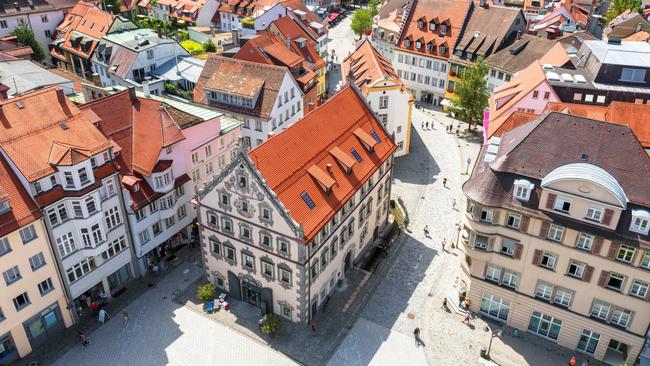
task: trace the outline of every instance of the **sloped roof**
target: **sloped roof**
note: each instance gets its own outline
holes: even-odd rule
[[[589,162],[607,171],[621,184],[629,201],[646,206],[650,206],[650,196],[647,192],[647,183],[650,179],[650,159],[641,146],[631,129],[627,126],[554,112],[550,112],[529,123],[516,128],[502,135],[498,155],[490,167],[495,171],[515,174],[537,179],[541,179],[555,169],[566,164],[578,162],[582,154],[586,154]]]
[[[622,41],[631,42],[646,42],[650,40],[650,33],[645,31],[641,31],[634,33],[627,37],[622,39]]]
[[[153,173],[162,149],[184,139],[181,130],[176,124],[164,105],[160,101],[136,97],[132,88],[96,100],[83,105],[80,108],[87,113],[91,112],[100,118],[99,128],[103,134],[118,144],[122,148],[120,156],[129,172],[135,172],[149,177]]]
[[[291,68],[302,62],[302,57],[288,48],[287,44],[283,42],[275,35],[268,31],[262,31],[254,38],[244,44],[234,57],[235,59],[281,66],[285,66]]]
[[[22,184],[4,157],[0,155],[0,196],[3,200],[7,199],[11,209],[4,213],[0,214],[0,237],[4,236],[34,221],[42,216],[41,212],[33,201],[31,196],[24,188]]]
[[[287,68],[283,67],[222,57],[212,53],[206,63],[193,91],[195,101],[203,104],[210,105],[237,113],[265,118],[269,117],[277,99],[278,94],[285,76],[288,72]],[[217,91],[230,94],[243,95],[250,97],[261,88],[256,104],[252,109],[234,106],[222,103],[209,102],[207,98],[207,90]]]
[[[522,34],[520,39],[515,42],[509,47],[504,48],[492,54],[485,59],[489,65],[513,74],[522,70],[530,65],[534,61],[539,59],[549,51],[557,42],[546,38],[528,34]]]
[[[5,16],[12,16],[23,15],[33,13],[67,9],[71,8],[76,4],[77,0],[32,0],[31,3],[27,0],[0,0],[0,15]],[[18,4],[18,9],[13,5]]]
[[[526,22],[520,8],[493,6],[492,5],[487,8],[475,6],[459,40],[455,48],[462,51],[469,52],[479,55],[488,55],[498,50],[506,39],[512,35],[508,32],[519,16],[521,22]]]
[[[471,0],[415,0],[411,7],[410,14],[404,26],[400,39],[396,46],[401,49],[441,58],[448,58],[460,34],[470,7],[473,6]],[[425,44],[432,42],[437,45],[446,45],[447,50],[445,54],[439,54],[439,48],[435,47],[435,52],[428,52],[425,45],[419,51],[415,47],[415,42],[421,38]],[[436,30],[432,32],[429,28],[429,22],[433,21],[437,24],[447,24],[447,30],[444,36],[440,34],[440,26],[436,26]],[[410,48],[404,45],[404,40],[408,38],[412,40]],[[425,19],[424,27],[418,29],[418,20]]]
[[[53,159],[64,165],[73,164],[82,155],[88,156],[96,154],[109,148],[111,144],[80,110],[66,98],[62,90],[52,87],[48,87],[40,90],[18,96],[14,98],[0,102],[0,144],[9,158],[16,166],[27,180],[31,182],[55,172],[55,167],[51,165]]]
[[[640,31],[650,31],[650,23],[637,12],[628,9],[624,12],[612,20],[603,32],[604,37],[611,39],[620,39],[632,36],[634,34]]]
[[[396,147],[389,135],[377,120],[361,95],[352,87],[348,86],[319,107],[281,133],[273,137],[249,152],[250,157],[270,188],[290,212],[293,219],[303,226],[305,237],[310,241],[318,232],[342,206],[393,153]],[[361,162],[356,162],[352,168],[352,173],[348,174],[330,151],[336,147],[351,156],[351,149],[355,149],[361,157]],[[361,141],[354,133],[358,128],[369,134],[374,130],[380,141],[371,152],[366,149]],[[322,171],[334,180],[330,193],[326,193],[317,181]],[[303,192],[307,194],[315,204],[313,208],[309,207],[301,196]],[[331,165],[331,174],[326,168]],[[314,175],[309,173],[310,168]]]
[[[342,77],[345,84],[350,76],[353,76],[355,84],[360,88],[363,94],[367,94],[367,79],[373,83],[381,79],[388,78],[394,79],[401,84],[401,80],[392,66],[390,62],[380,55],[374,48],[369,40],[365,39],[358,45],[356,50],[343,61],[341,69]]]
[[[289,40],[292,51],[302,56],[304,60],[312,71],[325,66],[326,62],[321,57],[318,52],[318,43],[299,25],[297,20],[295,20],[290,17],[281,17],[281,18],[274,20],[268,28],[271,32],[276,30],[280,34],[275,34],[284,41]],[[300,38],[305,39],[305,46],[301,47],[297,41]]]
[[[114,18],[112,14],[103,11],[92,4],[81,1],[64,17],[64,20],[57,27],[57,40],[62,42],[61,47],[67,51],[85,58],[89,58],[92,54],[100,39],[107,34]],[[54,48],[50,53],[56,57],[61,57]]]
[[[57,85],[64,86],[68,86],[71,90],[73,87],[73,82],[52,72],[29,60],[7,60],[0,62],[0,82],[10,88],[9,89],[8,95],[23,93],[47,86]]]

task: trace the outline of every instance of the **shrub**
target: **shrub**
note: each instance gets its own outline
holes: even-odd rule
[[[206,41],[208,42],[203,43],[203,45],[202,45],[205,52],[216,52],[216,47],[212,41],[210,40]]]
[[[205,302],[206,301],[214,298],[215,288],[214,284],[208,283],[198,287],[197,292],[197,297],[201,300]]]
[[[261,328],[262,332],[266,334],[274,336],[280,332],[282,328],[282,319],[278,315],[270,313],[266,315],[266,320],[262,323]]]

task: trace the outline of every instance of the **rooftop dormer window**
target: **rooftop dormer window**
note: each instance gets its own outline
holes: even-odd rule
[[[431,43],[431,42],[427,44],[427,51],[429,52],[433,52],[435,51],[435,47],[433,43]]]
[[[521,201],[527,202],[530,198],[531,193],[533,188],[534,188],[534,184],[533,184],[527,180],[523,179],[515,180],[514,184],[513,197]]]
[[[412,42],[411,43],[411,39],[405,39],[404,44],[405,47],[410,47]]]
[[[418,28],[420,29],[424,28],[424,22],[423,20],[419,20],[417,23]]]
[[[445,54],[446,52],[446,47],[444,46],[440,46],[439,49],[439,53],[441,54]]]
[[[433,21],[429,23],[429,29],[430,31],[434,31],[436,30],[436,26],[437,26],[435,22],[434,23]]]
[[[650,212],[643,210],[632,210],[632,217],[631,224],[629,230],[636,233],[647,235],[649,231],[650,227]]]
[[[443,36],[447,33],[447,25],[443,24],[440,27],[440,35]]]
[[[422,42],[418,41],[416,43],[416,49],[418,49],[418,50],[422,48]]]

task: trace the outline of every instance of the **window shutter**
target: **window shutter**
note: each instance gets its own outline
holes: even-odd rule
[[[488,240],[487,251],[493,251],[494,247],[494,242],[495,244],[496,238],[494,237],[490,237]]]
[[[480,220],[480,217],[482,209],[483,206],[479,205],[480,204],[475,204],[474,209],[472,215],[474,220]]]
[[[542,251],[538,249],[535,249],[532,261],[533,266],[534,265],[539,265],[540,259],[541,261]]]
[[[587,266],[585,270],[585,272],[582,279],[585,282],[590,282],[593,275],[594,269],[594,267],[592,266]]]
[[[603,287],[605,287],[605,285],[609,276],[609,272],[607,271],[602,270],[598,281],[598,286]]]
[[[610,245],[609,250],[607,256],[610,259],[615,259],[617,255],[619,248],[619,244],[616,243],[612,241]]]
[[[515,246],[514,253],[514,258],[519,259],[521,259],[521,257],[523,250],[523,245],[519,243],[518,242]]]
[[[557,195],[552,193],[549,193],[547,197],[546,208],[549,209],[553,209]]]
[[[543,221],[540,230],[539,237],[544,238],[546,238],[547,237],[550,226],[550,223],[545,221]]]
[[[497,224],[499,223],[500,211],[496,209],[494,209],[493,212],[492,222],[493,224]]]
[[[602,237],[596,236],[598,237],[595,237],[593,242],[592,245],[592,254],[597,255],[599,255],[603,244],[604,239]]]
[[[610,209],[605,209],[602,223],[605,225],[610,225],[612,219],[614,214],[614,211]]]
[[[650,302],[650,291],[648,291],[646,295],[646,301],[649,302]]]
[[[528,229],[530,218],[527,216],[522,215],[521,221],[520,224],[520,231],[524,233],[526,233]]]

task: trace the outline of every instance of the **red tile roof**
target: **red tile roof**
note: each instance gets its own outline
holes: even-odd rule
[[[320,56],[318,52],[318,45],[304,29],[298,24],[298,20],[295,20],[290,17],[282,17],[272,22],[268,29],[284,42],[291,39],[291,49],[296,53],[301,55],[308,64],[313,65],[313,67],[307,67],[313,70],[323,67],[327,64]],[[304,47],[299,46],[297,40],[301,38],[306,40]]]
[[[55,87],[50,87],[24,94],[11,99],[0,102],[0,144],[9,158],[17,167],[25,178],[31,182],[57,171],[52,162],[57,161],[64,165],[73,163],[83,156],[91,156],[109,148],[111,144],[78,108],[65,97],[62,90]]]
[[[472,0],[415,0],[411,6],[410,15],[405,24],[399,41],[397,44],[398,49],[414,52],[433,57],[444,58],[448,58],[460,34],[470,8]],[[447,30],[444,36],[440,34],[440,29],[442,24],[447,24]],[[446,51],[443,55],[439,53],[439,48],[442,44],[446,47]],[[434,22],[436,25],[435,31],[431,31],[429,27],[429,22]],[[431,43],[435,45],[433,52],[429,52],[427,44]],[[415,46],[419,40],[422,46],[419,50]],[[409,47],[404,44],[407,38],[411,43]],[[419,28],[418,23],[421,19],[423,22],[423,27]]]
[[[24,189],[22,184],[4,157],[0,156],[0,190],[3,200],[7,199],[10,206],[11,210],[0,215],[0,237],[8,234],[36,220],[42,216],[40,211],[32,199],[29,193]]]
[[[90,3],[80,1],[65,17],[63,21],[57,27],[57,40],[62,43],[61,48],[66,51],[75,54],[84,58],[89,58],[92,54],[100,39],[107,34],[110,27],[113,22],[114,16],[111,14],[102,10]],[[50,52],[54,57],[65,58],[55,48]]]
[[[316,109],[278,135],[273,137],[248,153],[250,157],[270,188],[290,212],[294,220],[303,226],[305,238],[310,240],[386,160],[394,153],[396,146],[388,133],[377,120],[358,91],[348,86]],[[369,135],[373,130],[382,142],[375,144],[373,152],[368,151],[359,137],[354,133],[359,130]],[[332,149],[340,149],[347,158],[347,164],[353,165],[351,174],[347,174],[345,167],[333,156]],[[301,196],[305,192],[313,201],[315,206],[310,209]],[[352,158],[351,149],[356,150],[362,159],[361,163]],[[334,179],[330,193],[326,193],[320,185],[329,186],[332,182],[327,177]]]
[[[350,76],[353,76],[354,82],[365,95],[367,91],[367,80],[371,83],[387,78],[391,78],[401,84],[401,80],[392,66],[391,63],[379,54],[367,38],[358,45],[356,50],[343,61],[341,72],[344,83],[346,83]]]
[[[121,148],[121,158],[125,166],[122,173],[133,172],[147,176],[151,176],[155,169],[162,149],[184,139],[181,131],[160,101],[136,97],[132,88],[118,93],[101,98],[83,105],[79,108],[85,111],[91,111],[100,118],[99,128],[104,135],[117,143]]]

